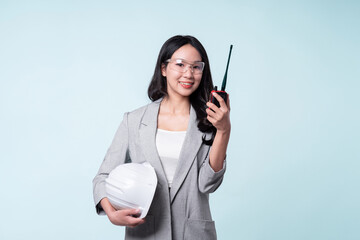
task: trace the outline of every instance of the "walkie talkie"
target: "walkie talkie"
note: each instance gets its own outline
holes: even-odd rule
[[[230,49],[228,59],[225,73],[222,84],[221,89],[221,91],[219,91],[217,90],[217,86],[214,87],[214,90],[211,91],[210,97],[210,101],[216,105],[218,107],[220,107],[220,105],[216,98],[214,97],[212,93],[215,92],[219,95],[224,99],[225,103],[227,103],[227,98],[228,94],[225,92],[227,77],[227,75],[230,59],[233,45],[230,45]]]

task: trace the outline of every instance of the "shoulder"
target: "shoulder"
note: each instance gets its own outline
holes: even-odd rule
[[[132,111],[125,113],[125,114],[127,117],[129,122],[137,122],[141,121],[141,120],[145,114],[146,113],[155,114],[155,110],[156,112],[161,101],[161,99],[155,101],[138,108]]]

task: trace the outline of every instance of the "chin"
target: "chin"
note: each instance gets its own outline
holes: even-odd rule
[[[195,91],[195,89],[189,89],[185,91],[179,91],[178,93],[183,96],[186,97],[190,97]]]

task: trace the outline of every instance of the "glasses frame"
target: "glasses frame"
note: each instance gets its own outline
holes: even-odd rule
[[[183,63],[189,64],[188,65],[190,68],[192,73],[195,74],[202,74],[205,66],[205,63],[201,61],[196,61],[192,64],[189,62],[185,60],[180,58],[175,58],[177,59],[169,59],[164,62],[169,63],[180,61],[179,60]],[[200,63],[202,66],[201,72],[199,73],[195,73],[194,71],[194,67],[195,63],[198,64]],[[187,71],[187,67],[186,66],[184,71],[180,71],[176,69],[170,68],[173,69],[175,71],[179,72],[184,73]]]

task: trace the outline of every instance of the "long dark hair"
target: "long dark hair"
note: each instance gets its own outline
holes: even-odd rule
[[[186,35],[179,35],[172,37],[165,42],[160,50],[155,68],[154,74],[148,88],[148,95],[151,101],[155,101],[167,95],[167,86],[166,77],[162,76],[161,68],[163,64],[167,66],[166,60],[170,59],[175,51],[187,44],[192,45],[199,53],[205,65],[203,70],[201,82],[197,89],[190,95],[190,102],[196,112],[198,123],[198,127],[201,132],[213,133],[213,137],[209,140],[203,139],[204,143],[208,145],[212,145],[213,140],[216,129],[207,119],[206,107],[206,103],[209,99],[210,93],[213,89],[213,85],[209,62],[207,54],[203,46],[195,37]]]

